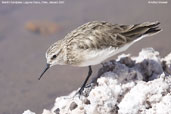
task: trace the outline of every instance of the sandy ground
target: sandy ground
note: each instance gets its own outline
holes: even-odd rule
[[[48,5],[4,5],[0,4],[0,92],[0,114],[21,114],[24,110],[29,109],[37,113],[41,113],[43,108],[52,108],[54,101],[57,96],[66,95],[73,90],[79,87],[82,83],[87,73],[87,68],[79,68],[68,66],[56,66],[50,69],[40,81],[37,79],[45,66],[45,51],[52,43],[64,37],[69,32],[80,25],[89,21],[97,20],[108,21],[113,23],[130,24],[140,23],[146,21],[155,21],[157,20],[161,22],[161,28],[163,28],[162,32],[154,36],[146,38],[137,43],[124,53],[130,53],[133,55],[137,55],[138,51],[145,47],[151,47],[160,52],[162,56],[164,56],[171,51],[171,40],[169,31],[171,30],[171,21],[170,10],[171,6],[170,3],[166,4],[148,4],[147,0],[138,1],[136,0],[122,1],[118,0],[114,1],[98,0],[88,0],[84,1],[74,0],[69,1],[65,0],[64,4]],[[35,21],[33,20],[55,22],[61,26],[61,30],[53,35],[45,35],[35,34],[25,29],[25,24],[29,21]],[[95,75],[99,66],[93,66],[94,74]]]

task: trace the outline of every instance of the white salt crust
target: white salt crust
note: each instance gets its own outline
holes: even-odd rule
[[[124,55],[119,56],[117,60],[104,63],[104,66],[98,71],[101,76],[97,81],[98,85],[93,86],[93,88],[89,91],[89,95],[85,97],[83,96],[79,97],[75,96],[76,90],[71,93],[67,96],[57,97],[53,109],[49,110],[44,109],[43,114],[167,114],[171,113],[171,75],[168,73],[171,72],[171,53],[164,58],[160,58],[159,53],[152,48],[146,48],[141,51],[137,57],[130,57],[130,55]],[[36,114],[28,110],[22,114]]]

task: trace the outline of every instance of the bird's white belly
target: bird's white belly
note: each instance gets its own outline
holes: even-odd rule
[[[84,60],[77,66],[86,66],[99,64],[110,57],[122,52],[128,49],[132,44],[136,42],[137,41],[133,41],[133,42],[127,44],[122,47],[118,48],[110,47],[105,49],[99,50],[101,49],[97,50],[89,50],[88,52],[88,50],[82,53],[85,55],[84,58]]]
[[[127,46],[124,46],[120,48],[116,48],[112,47],[101,50],[100,49],[98,50],[92,50],[88,51],[88,50],[85,52],[83,53],[85,54],[84,59],[79,66],[86,66],[99,64],[110,57],[115,55],[121,52],[126,50],[130,45],[125,45]]]

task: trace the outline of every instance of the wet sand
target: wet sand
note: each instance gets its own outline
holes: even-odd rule
[[[29,109],[39,114],[42,113],[43,108],[52,108],[54,101],[57,96],[66,95],[80,86],[84,80],[87,73],[88,68],[80,68],[68,66],[56,66],[51,68],[39,82],[38,78],[45,66],[45,53],[48,47],[57,40],[61,39],[69,32],[75,28],[89,21],[99,20],[100,21],[108,21],[112,23],[125,24],[133,24],[148,21],[155,21],[157,20],[161,22],[161,28],[163,28],[162,32],[154,36],[143,39],[128,49],[125,53],[130,53],[133,55],[137,55],[142,48],[151,47],[160,52],[163,57],[171,51],[171,42],[170,33],[171,27],[170,4],[148,4],[147,0],[141,1],[132,0],[126,1],[121,1],[91,0],[83,1],[74,0],[70,1],[64,1],[64,4],[52,5],[1,5],[0,10],[0,73],[0,114],[21,114],[24,110]],[[33,33],[24,28],[27,22],[34,20],[55,22],[61,26],[61,30],[53,35],[45,35]],[[92,67],[95,75],[100,65]]]

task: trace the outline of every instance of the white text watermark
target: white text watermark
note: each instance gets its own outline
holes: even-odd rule
[[[29,1],[25,0],[27,1],[19,0],[2,0],[1,3],[4,4],[23,4],[27,5],[32,4],[38,4],[36,5],[43,4],[64,4],[64,1],[62,0],[49,0],[51,1],[41,0],[30,1],[28,0]]]
[[[148,4],[168,4],[168,1],[158,1],[150,0],[152,1],[148,1]]]

